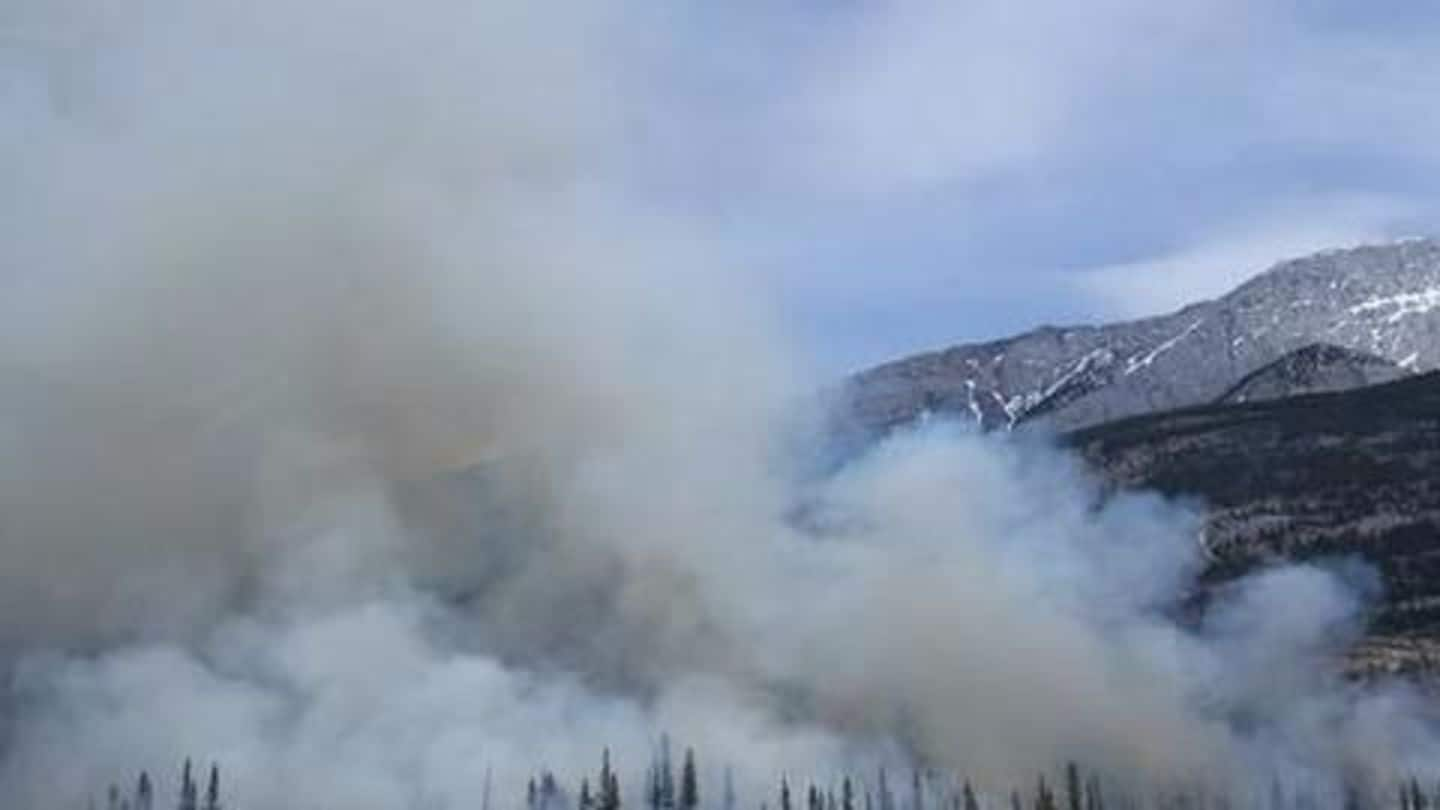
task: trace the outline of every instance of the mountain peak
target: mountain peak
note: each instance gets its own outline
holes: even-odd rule
[[[854,418],[868,432],[883,432],[932,412],[973,420],[988,428],[1007,428],[1038,419],[1059,429],[1074,429],[1140,413],[1211,402],[1228,395],[1238,382],[1306,347],[1324,345],[1356,354],[1345,359],[1316,348],[1294,360],[1333,358],[1325,386],[1363,384],[1379,367],[1355,360],[1361,355],[1384,361],[1406,373],[1432,370],[1440,363],[1440,241],[1428,238],[1411,239],[1330,250],[1276,263],[1222,297],[1192,304],[1166,315],[1112,324],[1044,327],[1006,339],[957,346],[900,359],[859,373],[850,379],[848,403]],[[1366,371],[1339,373],[1344,365]]]

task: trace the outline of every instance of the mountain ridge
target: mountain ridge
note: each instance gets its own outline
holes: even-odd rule
[[[1220,297],[1197,302],[1167,314],[1107,324],[1041,327],[1012,337],[955,346],[902,358],[857,373],[847,380],[843,397],[846,418],[864,434],[879,435],[933,412],[974,421],[988,429],[1009,428],[1039,420],[1059,430],[1073,430],[1133,415],[1215,401],[1244,377],[1311,343],[1326,343],[1383,358],[1410,374],[1440,368],[1440,241],[1420,239],[1332,250],[1279,262]]]
[[[1214,402],[1218,404],[1249,402],[1320,392],[1345,390],[1389,382],[1405,376],[1408,371],[1384,357],[1327,343],[1312,343],[1293,351],[1245,376]]]

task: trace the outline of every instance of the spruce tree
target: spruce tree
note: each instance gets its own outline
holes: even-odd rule
[[[854,799],[854,788],[850,777],[847,774],[842,781],[841,796],[841,810],[856,810]]]
[[[1081,781],[1077,764],[1072,760],[1066,766],[1067,810],[1084,810]]]
[[[722,806],[722,810],[735,810],[737,802],[737,798],[735,788],[733,769],[727,765],[724,772],[724,776]]]
[[[979,810],[978,802],[970,781],[967,779],[964,783],[962,791],[963,810]]]
[[[1035,810],[1058,810],[1053,793],[1047,784],[1042,773],[1038,779],[1035,806]]]
[[[612,768],[609,749],[605,748],[602,755],[602,766],[599,778],[599,805],[598,810],[620,810],[620,800],[618,780]]]
[[[192,776],[192,765],[191,760],[187,758],[184,763],[182,777],[180,798],[178,806],[179,810],[197,810],[198,791]]]
[[[552,771],[547,770],[542,773],[539,788],[539,806],[541,810],[553,810],[561,805],[560,789]]]
[[[674,810],[676,803],[676,795],[670,739],[668,734],[663,734],[661,742],[661,756],[659,766],[659,810]]]
[[[916,768],[912,770],[912,789],[911,810],[924,810],[924,789],[920,770]]]
[[[648,785],[647,796],[647,810],[661,810],[663,798],[663,788],[658,763],[653,763],[647,771],[647,781]]]
[[[590,789],[588,777],[582,778],[577,806],[578,810],[594,810]]]
[[[221,806],[219,798],[219,776],[218,765],[212,764],[207,787],[204,810],[221,810]]]
[[[819,791],[815,785],[811,783],[808,789],[807,796],[807,806],[808,810],[824,810]]]
[[[687,747],[683,761],[679,800],[679,810],[697,810],[699,803],[699,795],[698,780],[693,749]]]
[[[883,766],[879,769],[877,787],[879,810],[894,810],[894,805],[893,796],[889,790],[887,772]]]
[[[780,810],[793,810],[792,805],[791,793],[787,777],[782,775],[779,800],[780,804]]]
[[[136,810],[153,810],[153,787],[148,772],[142,771],[138,779],[136,789],[134,806]]]

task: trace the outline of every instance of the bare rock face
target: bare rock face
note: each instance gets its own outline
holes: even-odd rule
[[[1213,402],[1228,395],[1240,381],[1311,345],[1322,344],[1386,361],[1405,374],[1440,368],[1440,242],[1424,239],[1326,252],[1277,264],[1221,298],[1197,303],[1165,316],[1099,326],[1045,327],[1009,339],[959,346],[897,360],[857,374],[848,381],[844,398],[848,420],[867,434],[882,433],[931,413],[973,420],[989,430],[1037,420],[1062,431],[1078,429],[1129,416]],[[1314,376],[1316,389],[1379,381],[1378,369],[1355,361],[1351,365],[1365,370],[1348,376],[1320,350],[1312,350],[1300,360],[1318,359],[1334,372]],[[1284,393],[1284,366],[1255,389]]]

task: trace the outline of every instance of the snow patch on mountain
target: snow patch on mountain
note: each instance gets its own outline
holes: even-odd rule
[[[1426,314],[1440,307],[1440,287],[1433,287],[1425,290],[1369,299],[1350,308],[1349,312],[1353,315],[1384,310],[1390,310],[1385,322],[1392,324],[1408,316]]]
[[[1059,429],[1075,429],[1131,415],[1215,401],[1241,379],[1308,345],[1322,343],[1379,357],[1404,372],[1417,373],[1437,368],[1432,346],[1440,344],[1440,241],[1412,238],[1401,242],[1328,251],[1276,264],[1220,298],[1196,303],[1169,315],[1096,326],[1044,327],[1004,340],[958,346],[897,360],[858,374],[847,382],[852,419],[872,433],[905,424],[927,408],[1000,429],[1039,419]]]
[[[1178,335],[1164,342],[1141,357],[1131,359],[1128,363],[1124,372],[1125,376],[1129,376],[1151,365],[1157,357],[1171,349],[1182,340],[1191,335],[1204,322],[1203,319],[1195,322]]]

